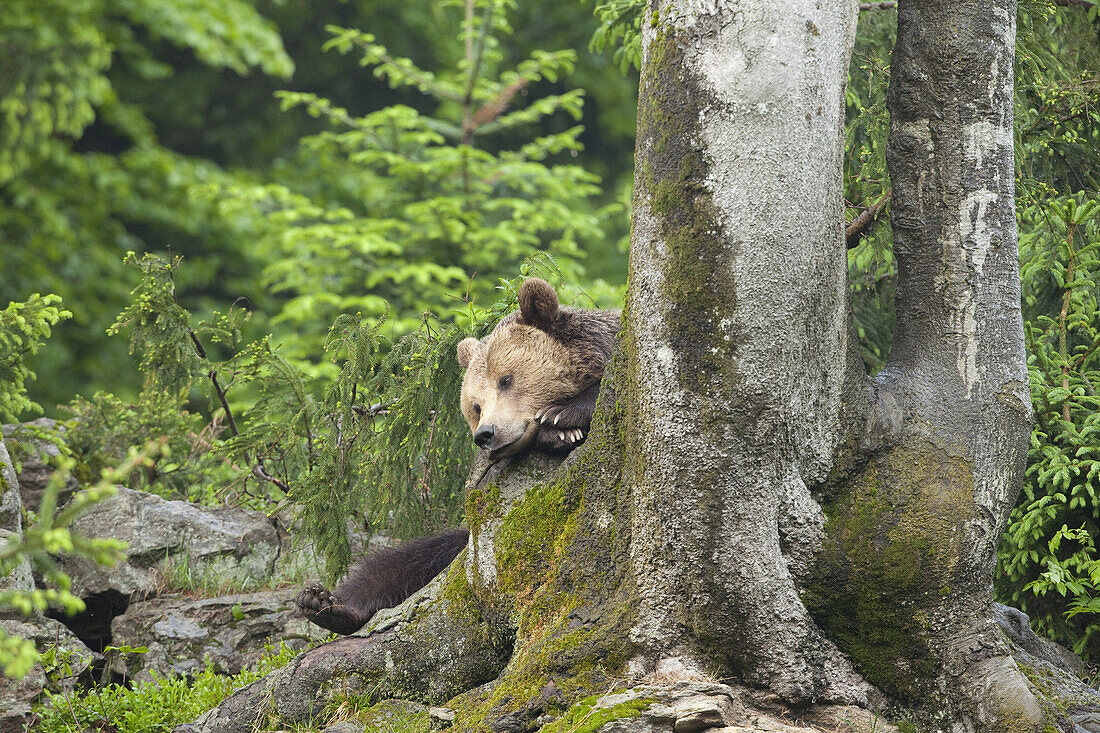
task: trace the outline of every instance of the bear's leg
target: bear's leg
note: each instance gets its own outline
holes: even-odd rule
[[[586,436],[595,407],[601,383],[598,381],[587,389],[564,403],[546,406],[536,413],[535,418],[541,428],[536,438],[536,446],[541,449],[550,451],[569,450],[580,444]]]
[[[307,586],[295,597],[295,602],[308,620],[324,628],[346,635],[356,632],[380,609],[396,606],[425,585],[446,568],[466,545],[469,531],[460,527],[436,536],[408,541],[394,548],[380,548],[363,557],[351,570],[348,576],[331,592],[318,584]]]

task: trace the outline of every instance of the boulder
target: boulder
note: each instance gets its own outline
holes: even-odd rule
[[[116,646],[147,647],[148,653],[122,655],[113,651],[109,656],[112,671],[139,682],[152,676],[191,675],[202,670],[208,659],[216,671],[223,674],[235,674],[260,659],[265,654],[265,646],[282,641],[295,648],[301,649],[326,637],[328,633],[305,620],[293,605],[294,589],[225,596],[199,600],[175,596],[163,596],[130,604],[126,612],[111,621],[112,644]]]
[[[1017,609],[999,604],[994,604],[998,624],[1010,643],[1012,657],[1031,683],[1031,688],[1044,708],[1057,721],[1057,730],[1061,733],[1100,733],[1100,691],[1081,680],[1086,672],[1083,662],[1069,650],[1051,641],[1041,638],[1031,629],[1028,616]]]
[[[752,696],[746,689],[714,682],[695,679],[657,683],[643,683],[615,693],[577,703],[562,718],[566,729],[582,724],[601,733],[735,733],[898,733],[896,727],[861,708],[835,705],[815,705],[796,714],[762,711],[751,706]]]
[[[67,556],[59,558],[58,567],[71,578],[73,594],[85,600],[86,612],[62,620],[92,648],[102,649],[111,642],[110,621],[125,610],[132,601],[150,598],[166,590],[204,590],[204,586],[242,588],[270,577],[281,547],[276,525],[261,512],[225,507],[211,508],[180,501],[169,501],[155,495],[119,487],[116,495],[90,507],[71,524],[73,532],[91,538],[118,538],[128,543],[127,558],[112,569],[100,566],[86,558]]]
[[[13,462],[2,436],[0,436],[0,530],[22,534],[22,504],[20,496],[20,485],[15,471]]]
[[[58,691],[71,689],[103,658],[90,650],[58,622],[37,613],[26,616],[10,608],[0,611],[0,628],[5,634],[32,640],[40,653],[53,646],[57,650],[56,657],[63,662],[54,674],[48,675],[40,663],[36,663],[29,673],[19,681],[0,676],[0,733],[25,730],[30,718],[31,707],[41,696],[44,690]],[[0,435],[0,544],[22,539],[22,523],[20,486],[2,435]],[[34,591],[35,585],[29,563],[25,558],[12,572],[0,579],[0,591]]]
[[[23,505],[33,511],[38,511],[44,491],[56,468],[56,460],[60,455],[60,451],[54,443],[41,437],[41,433],[51,433],[59,436],[64,435],[65,426],[57,421],[47,418],[40,418],[27,423],[3,425],[3,434],[13,454],[20,464],[18,478]],[[58,505],[64,504],[80,487],[76,479],[69,475],[58,497]]]
[[[72,580],[72,592],[82,598],[113,591],[134,600],[155,595],[161,582],[157,574],[174,560],[192,573],[221,578],[265,578],[270,576],[280,548],[279,537],[273,522],[260,512],[227,507],[210,508],[179,500],[171,501],[152,494],[119,487],[116,495],[91,507],[73,522],[72,531],[91,538],[113,537],[128,542],[127,559],[115,568],[103,568],[84,558],[64,558],[60,567]]]

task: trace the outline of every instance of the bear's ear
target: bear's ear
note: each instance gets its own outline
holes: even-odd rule
[[[468,368],[474,357],[480,345],[480,341],[472,337],[468,337],[460,342],[457,347],[457,358],[460,365],[464,369]]]
[[[520,312],[523,322],[544,330],[549,330],[557,320],[559,305],[556,293],[550,284],[539,278],[529,278],[521,286],[518,293]]]

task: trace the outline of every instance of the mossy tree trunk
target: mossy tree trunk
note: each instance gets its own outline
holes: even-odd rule
[[[1021,482],[1031,419],[1023,341],[1015,222],[1012,120],[1015,1],[901,2],[888,103],[891,116],[888,157],[893,189],[892,219],[898,268],[897,323],[891,359],[875,380],[876,405],[886,445],[870,453],[839,481],[823,489],[828,535],[806,602],[828,636],[835,639],[866,677],[894,699],[923,710],[929,720],[948,730],[964,721],[980,730],[1033,730],[1041,713],[992,620],[992,579],[998,545]]]
[[[637,643],[636,670],[645,672],[670,657],[767,687],[792,703],[845,698],[872,703],[881,691],[936,729],[1031,730],[1042,716],[992,622],[991,580],[997,543],[1019,487],[1030,421],[1019,302],[1011,132],[1014,2],[901,2],[891,93],[890,163],[899,272],[897,337],[889,365],[874,381],[864,378],[850,330],[840,206],[844,86],[855,21],[855,4],[679,3],[655,0],[646,15],[636,170],[635,217],[621,384],[615,386],[624,411],[625,483],[632,499],[630,557],[641,609],[630,636]]]
[[[867,697],[858,677],[813,622],[800,599],[795,579],[806,574],[813,551],[821,542],[823,515],[813,496],[862,420],[870,395],[849,329],[841,179],[844,88],[857,15],[855,4],[719,3],[711,9],[663,0],[652,5],[645,25],[625,354],[628,383],[618,389],[626,410],[627,471],[634,507],[631,561],[641,594],[641,616],[633,635],[646,651],[636,662],[645,670],[673,655],[689,666],[735,670],[748,681],[769,687],[793,702],[828,697]]]
[[[742,681],[798,708],[818,702],[854,703],[899,714],[926,731],[1031,731],[1042,729],[1041,711],[992,623],[991,582],[996,546],[1019,485],[1029,425],[1014,229],[1011,92],[1014,12],[1013,2],[902,0],[892,75],[890,156],[899,275],[897,336],[889,366],[873,380],[866,376],[851,332],[841,200],[845,82],[857,14],[855,2],[776,3],[772,0],[650,0],[643,23],[643,60],[628,297],[623,327],[588,440],[560,466],[535,456],[480,468],[467,487],[466,515],[472,538],[464,559],[392,630],[346,643],[364,660],[342,665],[357,690],[380,689],[456,709],[459,730],[532,731],[581,698],[638,679],[692,678],[701,673]],[[290,682],[276,680],[240,693],[222,708],[281,714]],[[318,708],[338,686],[329,675],[310,682],[300,697]],[[291,679],[329,652],[324,646],[302,657],[283,677]]]
[[[555,483],[539,487],[481,536],[480,562],[468,565],[474,578],[492,549],[496,576],[481,585],[519,620],[518,649],[557,649],[565,629],[584,628],[631,676],[702,671],[764,687],[795,706],[826,701],[892,706],[930,730],[1034,730],[1043,727],[1041,711],[993,623],[991,584],[996,546],[1020,483],[1030,419],[1019,302],[1011,132],[1014,2],[902,2],[890,100],[893,119],[890,148],[899,265],[898,330],[890,365],[873,381],[864,374],[850,325],[841,187],[844,91],[857,14],[855,4],[697,3],[651,0],[643,24],[643,57],[628,298],[621,338],[590,438]],[[534,556],[519,540],[537,517],[561,515],[545,539],[554,549],[553,571],[515,581],[516,559]],[[539,665],[514,657],[503,677]]]

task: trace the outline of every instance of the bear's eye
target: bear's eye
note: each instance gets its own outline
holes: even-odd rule
[[[476,415],[480,416],[481,412],[481,408],[480,405],[475,403],[473,406],[473,410],[475,414]]]
[[[507,388],[511,386],[513,382],[513,378],[512,375],[506,375],[501,377],[498,383],[498,388],[502,390]]]

